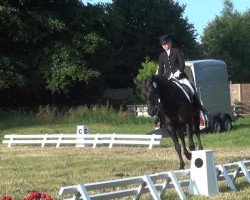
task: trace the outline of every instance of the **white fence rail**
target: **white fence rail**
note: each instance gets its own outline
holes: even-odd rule
[[[94,148],[100,145],[108,145],[110,149],[115,145],[139,145],[148,146],[149,149],[152,149],[152,147],[160,145],[160,141],[162,137],[161,135],[150,135],[128,134],[81,134],[83,135],[75,134],[54,134],[32,135],[22,135],[12,134],[10,135],[5,135],[2,143],[7,144],[9,148],[13,145],[41,145],[42,148],[46,145],[56,145],[57,148],[63,145],[75,145],[78,147],[91,146]]]
[[[86,200],[104,200],[126,197],[133,197],[133,199],[139,199],[143,194],[148,193],[155,200],[160,200],[165,193],[166,193],[167,189],[174,188],[177,192],[180,199],[185,199],[186,197],[183,191],[183,187],[189,186],[190,182],[190,169],[184,170],[172,171],[160,173],[129,178],[120,179],[101,182],[92,183],[75,185],[71,186],[62,187],[59,192],[59,196],[60,194],[64,200],[77,200],[81,199]],[[233,190],[236,190],[235,182],[236,178],[240,177],[245,176],[250,185],[250,160],[222,165],[217,165],[216,168],[218,181],[226,181],[227,185]]]

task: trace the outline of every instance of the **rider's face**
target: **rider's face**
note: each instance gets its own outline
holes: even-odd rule
[[[170,43],[166,43],[162,45],[162,48],[165,50],[169,50],[171,46]]]

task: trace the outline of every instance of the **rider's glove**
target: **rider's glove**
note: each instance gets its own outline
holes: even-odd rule
[[[172,75],[176,78],[179,78],[181,72],[178,70]]]

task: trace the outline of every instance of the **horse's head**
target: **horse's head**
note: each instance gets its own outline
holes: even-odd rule
[[[142,93],[147,99],[148,109],[148,113],[150,116],[154,116],[158,114],[157,113],[159,109],[159,102],[158,87],[157,83],[154,77],[155,76],[150,76],[150,77],[143,81],[142,84]]]

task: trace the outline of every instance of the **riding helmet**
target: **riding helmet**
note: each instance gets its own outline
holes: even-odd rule
[[[170,42],[171,42],[171,37],[168,35],[164,35],[159,38],[159,43],[160,45],[164,45]]]

